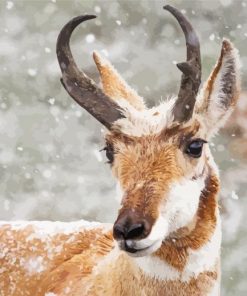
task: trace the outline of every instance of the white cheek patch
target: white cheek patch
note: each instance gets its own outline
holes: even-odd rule
[[[167,235],[168,231],[168,224],[166,219],[165,219],[161,216],[159,216],[152,228],[152,230],[148,236],[148,237],[150,240],[155,241],[161,239],[162,239]]]
[[[160,216],[156,221],[152,228],[152,229],[149,235],[144,239],[137,241],[135,241],[135,246],[139,249],[150,247],[150,246],[155,244],[157,248],[154,250],[153,251],[153,252],[157,250],[160,246],[164,237],[166,237],[168,233],[168,225],[167,220]]]
[[[205,186],[205,182],[204,178],[199,178],[195,180],[189,180],[185,178],[184,179],[171,185],[171,189],[169,193],[168,192],[168,197],[166,203],[162,206],[161,211],[161,216],[168,220],[169,224],[169,232],[173,232],[182,227],[184,227],[191,222],[198,209],[199,201],[201,193]]]
[[[145,248],[150,246],[155,242],[164,240],[168,235],[171,232],[175,231],[180,228],[185,226],[191,222],[198,209],[199,201],[201,193],[205,185],[205,182],[203,178],[199,178],[196,180],[189,180],[184,178],[184,179],[171,185],[171,189],[168,194],[168,198],[165,204],[161,207],[160,214],[158,218],[152,228],[151,232],[146,238],[141,240],[136,243],[136,248]],[[119,204],[123,198],[123,192],[119,183],[117,183],[117,188],[116,197]]]

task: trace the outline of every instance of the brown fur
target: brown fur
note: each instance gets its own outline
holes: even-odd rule
[[[110,253],[113,247],[113,239],[111,233],[104,234],[101,229],[95,229],[74,234],[72,241],[70,235],[58,234],[52,237],[48,249],[46,245],[47,240],[43,241],[37,238],[26,240],[35,232],[31,225],[21,230],[12,230],[10,226],[1,226],[1,240],[2,248],[8,248],[6,255],[0,262],[4,272],[0,274],[0,280],[2,292],[1,296],[17,296],[22,295],[43,296],[46,292],[51,292],[61,296],[69,295],[73,296],[96,295],[173,295],[177,293],[183,295],[205,295],[217,278],[217,268],[201,273],[197,278],[193,278],[187,283],[177,280],[162,281],[145,275],[133,262],[131,258],[123,253],[112,257],[112,259],[107,259],[106,255]],[[209,240],[215,227],[216,219],[215,212],[217,205],[217,194],[219,186],[217,177],[211,176],[208,180],[206,188],[202,194],[195,226],[190,232],[184,235],[184,231],[179,231],[166,240],[160,249],[154,254],[181,272],[185,267],[189,249],[198,249]],[[29,274],[19,262],[26,258],[41,256],[44,260],[46,266],[45,270],[39,273]],[[48,256],[48,251],[62,245],[62,249],[51,257]]]
[[[188,296],[202,296],[206,295],[210,292],[212,285],[217,279],[217,265],[213,271],[207,271],[200,273],[198,277],[192,279],[187,282],[183,282],[179,280],[174,280],[164,281],[149,277],[143,273],[134,265],[130,259],[123,254],[114,262],[102,270],[95,279],[93,285],[88,294],[81,294],[84,296],[92,295],[103,296],[114,295],[131,296],[129,295],[142,296],[144,295],[149,296],[173,296],[177,295]]]
[[[133,137],[117,133],[112,133],[108,135],[106,139],[114,148],[114,156],[113,173],[119,181],[125,193],[122,203],[122,207],[119,212],[120,216],[125,210],[133,209],[152,224],[156,221],[161,203],[168,192],[169,184],[178,180],[182,177],[193,172],[194,168],[198,161],[184,156],[184,148],[192,139],[200,137],[200,123],[196,121],[187,127],[177,125],[161,132],[160,134],[143,137]]]
[[[115,260],[110,261],[101,267],[97,265],[112,248],[112,239],[108,236],[103,236],[98,240],[93,242],[94,246],[90,249],[85,248],[80,254],[76,254],[68,260],[64,259],[64,261],[44,273],[42,273],[38,276],[31,277],[27,274],[22,273],[16,265],[14,273],[9,270],[5,278],[0,281],[6,284],[1,287],[1,296],[26,296],[30,295],[35,296],[44,296],[45,293],[52,292],[59,296],[63,296],[67,295],[74,296],[88,296],[96,295],[100,296],[119,295],[175,295],[179,292],[182,295],[189,295],[193,296],[200,295],[205,295],[211,288],[217,277],[217,270],[203,272],[196,278],[191,279],[187,284],[179,280],[169,281],[163,281],[151,278],[141,272],[138,267],[134,265],[130,258],[124,254],[121,255]],[[63,253],[59,256],[66,256]],[[55,262],[50,262],[51,266]]]
[[[219,189],[219,183],[218,179],[214,176],[210,176],[208,180],[208,184],[202,193],[200,200],[199,206],[194,229],[188,233],[188,230],[183,230],[171,235],[162,245],[155,255],[164,260],[177,269],[181,271],[185,268],[188,257],[188,249],[196,250],[200,248],[208,242],[214,231],[216,226],[217,221],[216,217],[217,201],[217,196]]]
[[[5,225],[0,228],[1,247],[2,251],[0,262],[0,296],[19,296],[23,295],[38,296],[43,296],[45,292],[52,290],[56,287],[68,284],[71,278],[73,283],[90,274],[95,263],[112,249],[112,237],[111,233],[105,235],[101,229],[95,229],[81,232],[70,235],[59,234],[47,237],[44,239],[36,238],[34,228],[30,225],[20,230],[13,230],[10,225]],[[35,261],[38,258],[42,259],[42,265],[44,269],[37,273],[35,266],[33,272],[28,271],[27,263],[33,258]]]
[[[162,198],[167,190],[170,183],[178,178],[181,174],[181,170],[176,161],[176,150],[172,144],[167,144],[165,145],[155,137],[149,137],[143,138],[136,138],[134,144],[135,145],[126,145],[120,142],[115,145],[117,151],[121,151],[121,153],[115,153],[116,165],[112,168],[121,185],[125,192],[125,196],[122,204],[122,208],[120,212],[131,208],[141,213],[143,217],[150,217],[154,223],[158,214],[158,207]]]
[[[116,125],[106,137],[106,141],[110,144],[114,153],[114,159],[112,169],[124,192],[122,207],[119,211],[119,217],[125,211],[134,210],[136,214],[147,220],[151,226],[150,230],[158,218],[161,205],[166,204],[170,185],[184,178],[195,180],[200,176],[207,177],[206,186],[201,195],[197,212],[188,224],[171,234],[162,242],[161,246],[152,256],[174,269],[179,275],[176,280],[154,278],[140,269],[133,259],[123,252],[119,251],[115,245],[111,232],[105,232],[100,228],[89,230],[84,229],[71,235],[61,234],[56,234],[45,239],[35,237],[35,229],[30,225],[19,230],[13,228],[9,225],[1,225],[0,230],[0,286],[1,296],[43,296],[49,292],[54,293],[58,296],[121,295],[146,295],[150,296],[165,295],[203,296],[208,294],[219,280],[219,261],[212,267],[191,278],[187,282],[182,280],[182,274],[186,272],[186,265],[189,259],[190,251],[199,251],[205,244],[209,242],[217,226],[217,196],[219,188],[219,182],[210,167],[205,147],[200,159],[189,157],[185,152],[186,145],[194,138],[204,139],[207,135],[200,117],[208,108],[215,81],[222,67],[224,55],[229,53],[233,48],[230,42],[224,40],[220,58],[207,83],[204,95],[205,102],[197,109],[196,116],[184,124],[164,127],[161,133],[139,137],[135,137],[121,133],[121,121]],[[104,92],[115,100],[126,99],[136,110],[143,110],[145,107],[141,98],[126,85],[112,66],[95,53],[94,58],[101,76]],[[238,94],[238,87],[236,77],[232,80],[233,85],[227,86],[229,76],[227,72],[222,89],[227,99],[221,102],[223,110],[235,104]],[[42,262],[42,266],[33,268],[27,264],[33,258]],[[235,66],[233,55],[232,69]],[[156,111],[153,115],[159,115]]]

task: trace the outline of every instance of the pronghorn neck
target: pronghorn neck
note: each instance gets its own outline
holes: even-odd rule
[[[198,211],[192,228],[188,227],[181,229],[163,242],[159,250],[153,255],[147,257],[143,257],[135,259],[138,265],[148,276],[167,281],[172,280],[177,280],[188,281],[189,279],[197,276],[204,272],[212,271],[216,272],[216,267],[218,263],[220,254],[221,234],[221,223],[219,215],[218,204],[219,180],[215,175],[209,175],[205,183],[205,187],[201,194]]]
[[[219,273],[219,256],[221,240],[221,230],[218,209],[217,197],[219,188],[219,182],[217,176],[208,176],[205,187],[200,197],[200,202],[194,227],[187,233],[182,229],[180,233],[176,233],[176,238],[170,238],[165,240],[158,251],[153,255],[136,258],[129,257],[125,252],[119,252],[117,247],[95,268],[93,276],[96,276],[91,292],[97,291],[100,283],[104,282],[106,294],[101,295],[176,295],[183,290],[186,295],[201,295],[198,289],[205,295],[214,291],[218,291]]]
[[[217,177],[213,176],[209,176],[206,181],[205,187],[201,194],[200,199],[198,210],[196,216],[193,220],[196,220],[191,224],[194,224],[192,230],[190,225],[179,230],[173,235],[167,239],[163,242],[160,249],[156,252],[155,256],[165,261],[175,268],[181,271],[185,268],[188,257],[189,250],[198,250],[208,243],[215,231],[217,226],[217,212],[218,206],[217,199],[219,187],[219,183]]]
[[[151,296],[162,295],[180,295],[182,290],[182,295],[219,295],[218,291],[219,273],[218,269],[220,245],[220,222],[218,214],[217,197],[219,186],[218,178],[212,175],[207,178],[204,189],[201,195],[194,226],[188,230],[182,230],[171,238],[166,239],[155,254],[137,258],[132,258],[123,251],[120,251],[113,239],[108,226],[105,231],[98,224],[95,229],[80,231],[75,230],[75,234],[51,235],[48,246],[35,231],[35,226],[26,226],[20,229],[9,225],[3,225],[0,233],[3,250],[1,261],[1,268],[7,272],[0,274],[0,288],[4,289],[3,295],[20,295],[20,291],[27,289],[30,295],[42,296],[46,293],[53,295],[65,295],[67,290],[72,295],[98,295],[102,296],[117,295],[147,295]],[[26,261],[32,263],[33,258],[38,258],[33,262],[42,262],[41,270],[33,273],[31,264],[31,273]],[[8,292],[13,288],[11,283],[15,283],[16,289],[13,293]],[[54,249],[54,254],[50,253],[50,249]],[[19,262],[11,259],[20,258]],[[58,255],[55,250],[59,248]],[[41,267],[35,265],[34,269]]]

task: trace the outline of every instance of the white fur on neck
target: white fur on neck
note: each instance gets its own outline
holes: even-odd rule
[[[208,295],[209,296],[220,296],[220,281],[217,281],[212,289]]]
[[[151,256],[142,257],[134,258],[134,260],[141,270],[148,276],[152,278],[154,278],[162,280],[176,280],[180,278],[180,272],[176,269],[164,261],[163,261],[157,257],[155,257],[151,255]]]
[[[179,280],[183,282],[188,282],[190,279],[195,278],[202,272],[212,270],[214,270],[216,264],[219,259],[220,255],[221,235],[221,227],[220,218],[218,214],[216,227],[214,233],[209,241],[203,246],[199,250],[194,250],[190,249],[189,254],[188,261],[182,273],[170,265],[166,262],[158,258],[159,257],[150,256],[135,258],[133,259],[143,272],[148,276],[162,280],[168,281],[169,280]]]
[[[188,263],[187,263],[185,268],[185,272],[183,275],[183,279],[184,281],[188,281],[191,277],[196,276],[200,273],[204,271],[213,269],[215,266],[220,257],[221,237],[222,237],[221,226],[221,222],[220,218],[219,213],[217,213],[217,222],[216,227],[214,233],[209,241],[203,246],[198,250],[189,250],[189,258]],[[218,212],[218,208],[217,211]]]

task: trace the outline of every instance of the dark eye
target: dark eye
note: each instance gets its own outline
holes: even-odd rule
[[[189,143],[187,147],[185,152],[190,156],[195,158],[199,158],[201,156],[202,152],[203,144],[208,142],[204,141],[206,140],[199,139],[197,140],[195,140]]]
[[[106,147],[104,147],[101,151],[105,150],[104,151],[106,152],[106,156],[108,160],[108,163],[112,164],[114,160],[114,153],[113,146],[111,144],[107,143]]]

